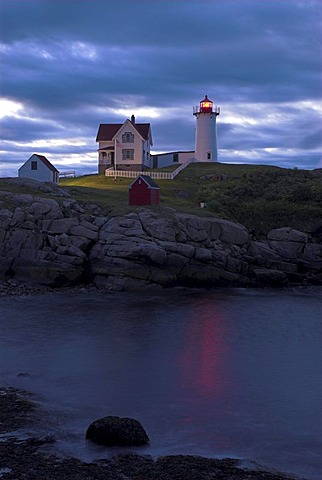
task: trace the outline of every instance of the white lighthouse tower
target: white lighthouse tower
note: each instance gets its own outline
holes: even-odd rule
[[[207,96],[200,102],[199,106],[193,108],[193,113],[196,117],[196,125],[195,148],[195,156],[198,161],[207,162],[217,162],[217,141],[216,122],[216,118],[220,113],[220,107],[214,106],[212,101]]]

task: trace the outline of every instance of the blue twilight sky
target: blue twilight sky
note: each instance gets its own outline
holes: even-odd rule
[[[206,94],[222,109],[218,121],[219,160],[223,162],[269,164],[288,167],[313,168],[322,167],[321,150],[322,19],[322,0],[1,0],[0,20],[1,24],[0,176],[16,176],[18,167],[34,153],[44,154],[60,170],[74,169],[80,174],[97,172],[97,154],[96,133],[100,123],[121,123],[135,113],[137,122],[151,122],[155,152],[194,149],[195,121],[191,110]]]

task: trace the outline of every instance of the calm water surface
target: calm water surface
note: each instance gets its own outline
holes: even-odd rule
[[[61,293],[0,300],[0,383],[26,389],[37,394],[37,399],[50,414],[49,425],[36,427],[43,433],[53,433],[57,438],[56,451],[88,460],[110,455],[111,450],[85,442],[84,437],[87,426],[94,420],[106,415],[130,416],[140,420],[148,432],[151,442],[150,446],[130,451],[156,456],[175,453],[194,454],[216,457],[233,456],[316,480],[322,477],[322,289],[267,291],[241,290],[224,290],[212,292],[176,292],[133,294]]]

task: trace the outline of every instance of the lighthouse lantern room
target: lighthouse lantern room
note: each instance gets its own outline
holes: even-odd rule
[[[217,141],[216,122],[216,118],[220,113],[220,107],[214,106],[212,101],[207,96],[200,102],[199,107],[194,107],[193,112],[196,118],[195,154],[196,160],[204,162],[217,162]]]

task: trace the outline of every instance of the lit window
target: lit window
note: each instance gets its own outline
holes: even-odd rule
[[[32,161],[31,164],[31,170],[37,170],[37,161]]]
[[[134,158],[134,149],[123,149],[122,152],[122,160],[133,160]]]
[[[134,143],[134,134],[130,132],[125,132],[122,136],[122,143]]]

